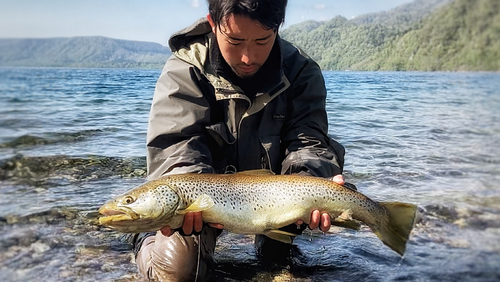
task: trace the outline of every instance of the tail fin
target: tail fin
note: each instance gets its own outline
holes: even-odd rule
[[[413,228],[416,218],[417,206],[410,204],[395,202],[383,202],[378,203],[387,210],[388,218],[385,220],[381,220],[382,224],[373,228],[374,233],[381,239],[384,244],[388,246],[402,256],[404,254],[406,247],[406,243]]]

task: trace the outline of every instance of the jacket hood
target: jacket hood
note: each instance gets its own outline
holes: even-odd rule
[[[209,33],[212,31],[211,27],[206,18],[201,18],[194,23],[194,24],[175,33],[171,36],[168,43],[170,48],[172,52],[176,52],[180,50],[180,49],[184,47],[188,47],[190,43],[195,38]]]

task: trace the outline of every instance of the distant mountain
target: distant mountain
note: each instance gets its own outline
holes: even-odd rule
[[[101,37],[73,37],[69,38],[22,39],[0,39],[0,66],[50,67],[85,67],[92,68],[96,67],[123,68],[162,68],[167,59],[171,53],[168,48],[158,43],[123,40]]]
[[[281,31],[281,36],[299,46],[326,70],[491,70],[496,71],[500,70],[500,0],[417,0],[388,11],[364,15],[349,20],[339,16],[327,22],[315,22],[311,21],[295,25]]]
[[[279,32],[282,37],[297,45],[316,61],[325,70],[445,70],[500,71],[500,0],[416,0],[384,12],[362,15],[349,20],[340,16],[324,22],[308,21],[294,25]],[[162,68],[171,53],[168,48],[157,43],[122,40],[100,37],[73,37],[69,38],[28,39],[0,39],[0,66],[73,67]]]
[[[401,5],[390,10],[377,13],[372,13],[359,16],[352,19],[352,22],[359,24],[378,24],[397,28],[401,30],[412,28],[416,22],[421,21],[425,16],[446,4],[447,4],[454,0],[417,0],[415,1]]]
[[[433,71],[437,70],[454,71],[500,71],[500,0],[456,0],[455,1],[433,13],[428,17],[417,27],[397,37],[366,59],[352,66],[353,69],[402,70],[414,70]]]

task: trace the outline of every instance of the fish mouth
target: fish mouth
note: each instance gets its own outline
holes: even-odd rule
[[[125,209],[121,209],[114,207],[114,208],[106,206],[104,206],[99,209],[99,213],[102,215],[99,219],[99,223],[104,226],[115,225],[121,222],[126,222],[137,219],[139,217],[136,213],[129,209],[123,210]]]
[[[105,216],[110,216],[117,215],[128,214],[123,210],[111,209],[107,207],[102,207],[99,211],[99,213]]]

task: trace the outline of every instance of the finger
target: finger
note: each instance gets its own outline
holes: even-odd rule
[[[309,226],[310,229],[315,229],[319,226],[320,220],[320,214],[319,210],[314,210],[311,215],[311,220]]]
[[[193,222],[194,218],[193,213],[189,212],[185,215],[182,228],[184,233],[185,234],[187,235],[192,233],[193,229]]]
[[[340,185],[344,185],[345,181],[343,175],[339,174],[337,175],[335,175],[332,180],[338,184]]]
[[[323,213],[321,216],[321,223],[320,227],[321,231],[326,232],[328,232],[331,226],[331,219],[328,213]]]
[[[162,228],[161,227],[160,231],[162,234],[163,235],[168,237],[172,235],[174,231],[170,228],[170,227],[166,226]]]
[[[203,226],[202,216],[201,212],[196,212],[194,213],[193,214],[193,227],[195,232],[200,232],[202,230]]]
[[[208,223],[209,226],[215,228],[220,229],[224,229],[224,225],[215,223]]]
[[[298,220],[298,222],[297,220],[295,224],[299,226],[303,224],[305,222],[302,220]]]

